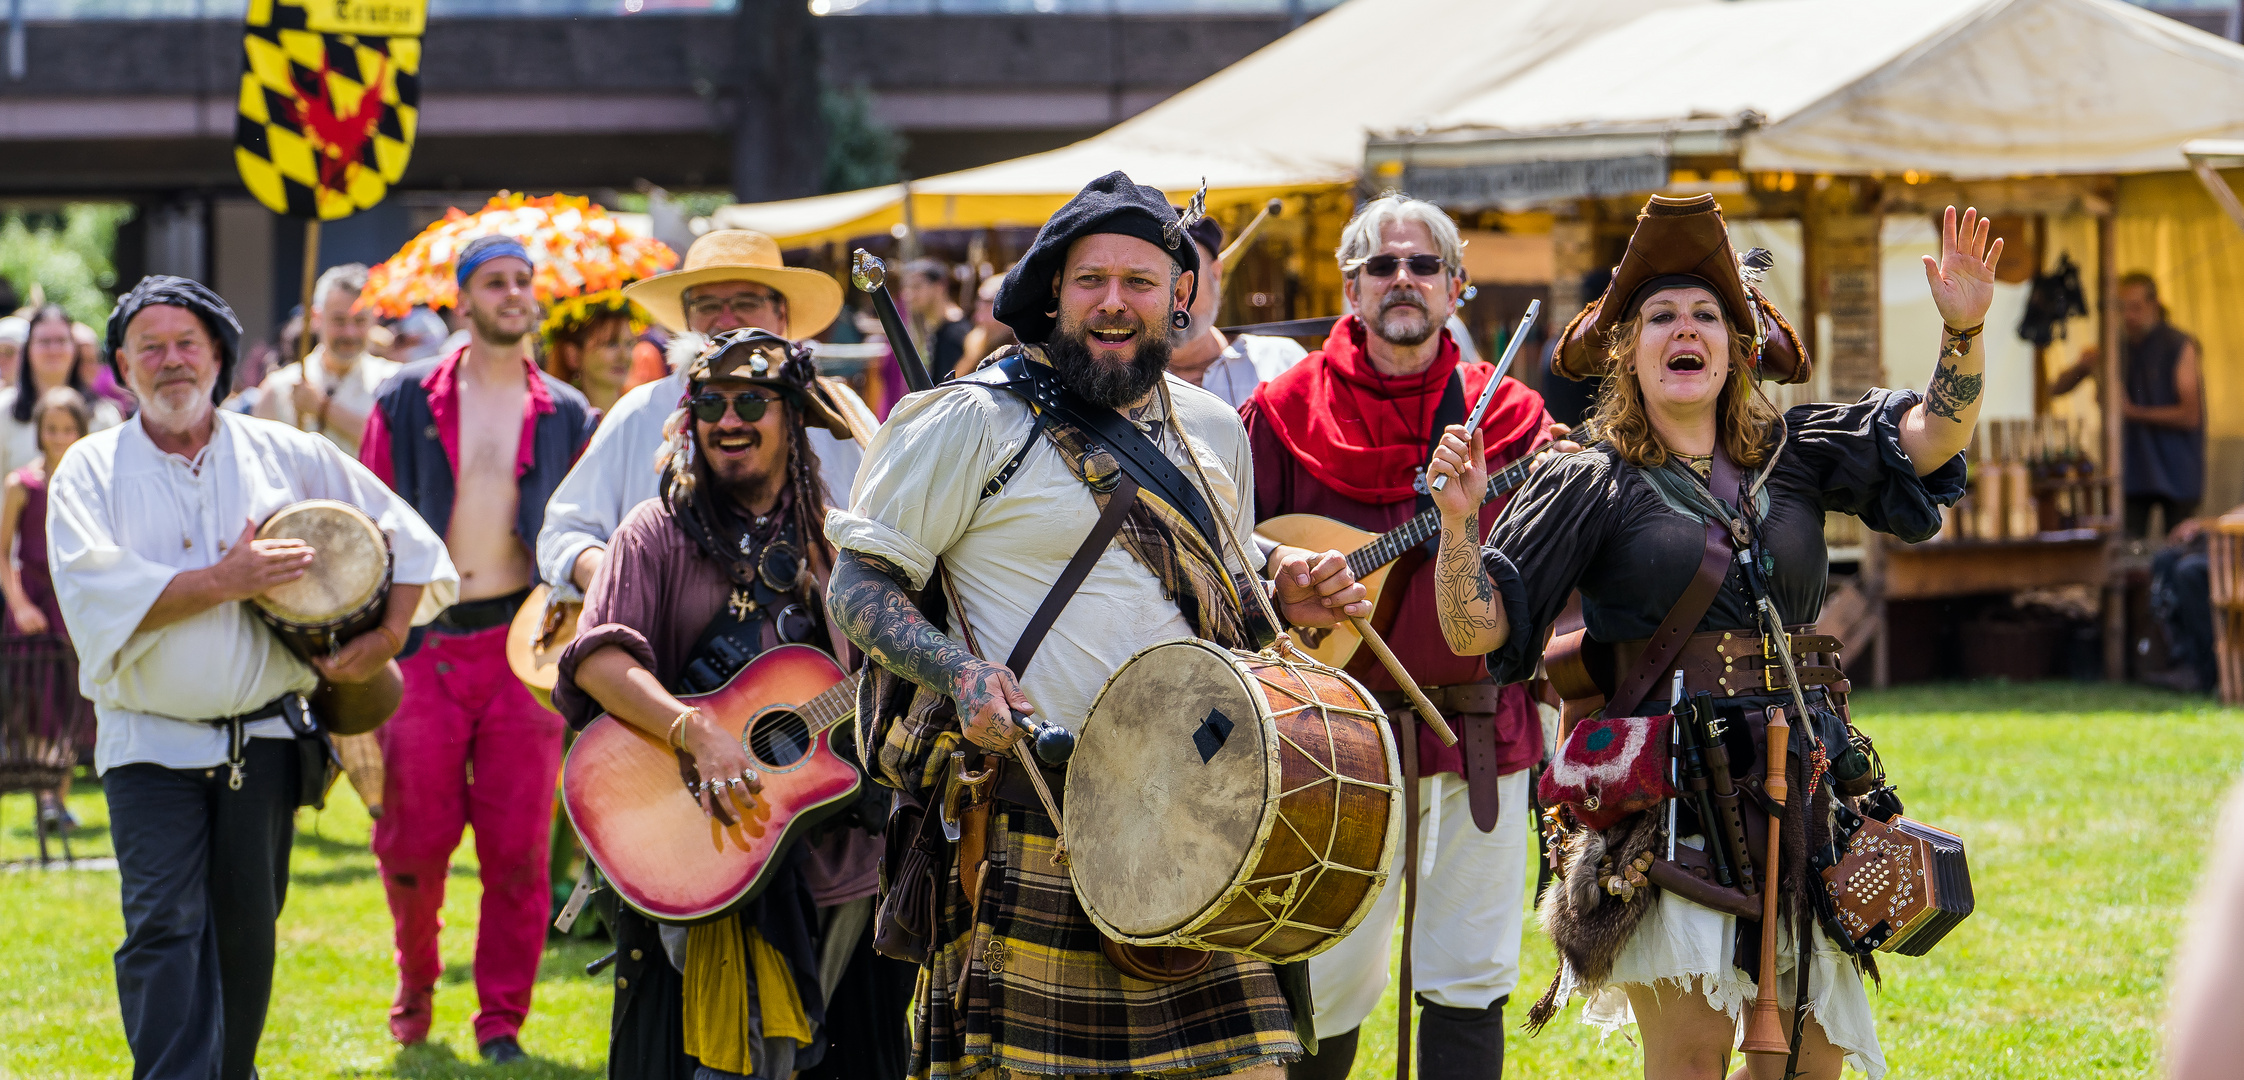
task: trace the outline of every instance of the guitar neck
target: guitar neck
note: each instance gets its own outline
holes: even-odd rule
[[[852,673],[844,676],[841,681],[799,706],[797,710],[814,736],[850,718],[855,714],[857,705],[856,697],[861,673]]]
[[[1347,555],[1347,561],[1352,572],[1360,578],[1390,563],[1437,534],[1440,527],[1439,510],[1430,508]],[[1530,454],[1490,476],[1483,501],[1498,497],[1520,486],[1527,477],[1535,458]]]

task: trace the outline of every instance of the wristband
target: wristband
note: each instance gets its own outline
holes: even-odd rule
[[[373,632],[380,633],[390,645],[393,657],[402,652],[405,646],[405,642],[399,638],[395,631],[390,628],[385,624],[376,624]]]
[[[1968,329],[1960,329],[1943,324],[1944,344],[1939,358],[1945,360],[1959,358],[1969,350],[1971,341],[1983,332],[1985,323],[1982,323]]]

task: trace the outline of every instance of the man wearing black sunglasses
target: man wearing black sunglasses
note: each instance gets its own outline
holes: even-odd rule
[[[1264,517],[1317,514],[1374,535],[1392,529],[1432,506],[1422,472],[1444,427],[1462,422],[1495,373],[1490,364],[1466,360],[1445,326],[1464,295],[1463,243],[1455,224],[1433,204],[1392,195],[1369,202],[1346,228],[1336,254],[1354,314],[1338,321],[1322,349],[1261,386],[1242,409],[1255,465],[1255,506]],[[1379,604],[1394,651],[1461,738],[1458,747],[1444,746],[1416,722],[1395,681],[1361,649],[1347,667],[1397,715],[1397,735],[1417,741],[1417,771],[1405,780],[1424,812],[1416,850],[1428,851],[1405,968],[1424,1011],[1418,1024],[1419,1072],[1430,1080],[1499,1077],[1503,1047],[1502,1008],[1517,979],[1528,822],[1526,767],[1541,756],[1541,719],[1523,686],[1496,687],[1481,662],[1453,655],[1440,632],[1430,560],[1413,550],[1390,572],[1383,591],[1401,602]],[[1319,1051],[1288,1070],[1295,1080],[1346,1077],[1354,1059],[1357,1030],[1379,999],[1387,980],[1389,943],[1408,867],[1400,860],[1388,887],[1357,932],[1309,962]],[[1535,392],[1508,378],[1499,388],[1479,432],[1492,470],[1562,436]],[[1498,496],[1483,507],[1484,530],[1505,502]]]
[[[686,402],[667,419],[670,435],[659,453],[660,494],[633,509],[613,535],[580,617],[581,632],[560,658],[553,703],[579,729],[603,712],[678,749],[706,814],[728,825],[755,809],[764,780],[737,737],[677,696],[713,690],[703,680],[729,678],[742,659],[784,642],[811,644],[855,666],[852,646],[829,628],[822,597],[833,556],[820,528],[827,499],[809,432],[847,433],[806,349],[758,328],[721,332],[683,372]],[[619,947],[609,1075],[634,1079],[814,1074],[824,1056],[829,1074],[902,1076],[904,981],[883,996],[866,980],[822,990],[821,903],[832,906],[831,882],[809,871],[850,853],[827,840],[803,860],[791,859],[764,891],[716,929],[698,928],[671,949],[656,924],[621,906],[605,912]],[[765,1003],[759,1028],[707,1020],[723,1003],[698,995],[725,979],[748,981],[747,998]],[[764,964],[739,965],[739,949],[753,931],[780,955],[792,992],[757,986]],[[797,1003],[781,1017],[772,1002]]]

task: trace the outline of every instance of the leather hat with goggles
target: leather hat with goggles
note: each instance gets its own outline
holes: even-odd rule
[[[818,385],[816,365],[807,346],[800,347],[761,328],[741,328],[716,335],[686,369],[687,407],[713,382],[746,383],[767,386],[779,392],[779,397],[800,407],[807,426],[822,427],[839,438],[850,438],[850,431],[837,409],[828,401],[825,389]]]

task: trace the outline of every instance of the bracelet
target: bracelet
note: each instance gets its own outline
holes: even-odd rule
[[[670,726],[665,742],[673,748],[681,751],[685,749],[682,740],[682,725],[691,717],[699,712],[698,707],[689,707],[675,718]]]
[[[398,637],[397,633],[385,624],[377,624],[373,631],[381,634],[390,644],[393,657],[402,652],[406,643]]]
[[[1982,323],[1968,329],[1960,329],[1944,324],[1944,343],[1940,356],[1940,360],[1959,359],[1969,350],[1971,341],[1983,332],[1985,324]]]

